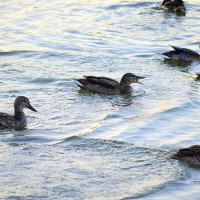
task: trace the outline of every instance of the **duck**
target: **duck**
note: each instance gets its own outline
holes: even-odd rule
[[[195,80],[198,81],[200,80],[200,73],[196,73],[196,77]]]
[[[162,7],[166,10],[172,11],[178,13],[185,13],[186,11],[186,9],[184,5],[184,1],[182,0],[163,0],[162,5]]]
[[[24,96],[19,96],[15,99],[14,104],[14,115],[10,115],[6,113],[0,113],[0,129],[11,129],[19,127],[23,127],[27,125],[26,117],[23,110],[25,108],[27,108],[35,112],[37,112],[37,110],[31,106],[30,102],[28,98]]]
[[[195,145],[191,146],[187,148],[185,148],[178,150],[178,152],[171,156],[172,159],[176,159],[184,162],[192,166],[196,167],[200,167],[200,145]]]
[[[175,46],[171,46],[174,50],[163,53],[163,55],[167,56],[169,59],[179,61],[200,61],[200,54],[190,49],[177,47]]]
[[[142,76],[138,76],[132,73],[127,73],[123,75],[120,82],[117,81],[113,79],[105,77],[88,76],[84,76],[84,78],[76,79],[76,83],[80,88],[96,93],[101,94],[114,95],[129,94],[132,92],[132,88],[130,85],[133,83],[138,83],[142,84],[139,80],[144,78],[146,78]]]

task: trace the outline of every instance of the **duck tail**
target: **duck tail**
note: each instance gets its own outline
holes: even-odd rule
[[[176,46],[170,45],[168,46],[170,46],[175,50],[179,50],[180,48]]]

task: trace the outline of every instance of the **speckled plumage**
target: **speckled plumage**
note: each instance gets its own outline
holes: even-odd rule
[[[24,108],[27,108],[35,112],[37,112],[30,104],[29,99],[23,96],[20,96],[16,98],[14,104],[14,115],[10,115],[5,113],[0,113],[0,129],[9,129],[18,127],[22,126],[26,126],[26,117],[23,111]]]
[[[140,79],[145,78],[141,76],[137,76],[131,73],[126,73],[122,78],[120,82],[117,81],[113,79],[105,77],[88,76],[84,76],[84,78],[78,79],[75,80],[78,82],[77,84],[79,87],[90,91],[93,92],[101,94],[115,95],[124,94],[128,94],[132,92],[132,89],[130,85],[132,83],[140,83],[139,80]]]
[[[185,9],[184,2],[181,0],[164,0],[162,3],[162,7],[167,10],[172,11],[179,13],[185,13],[186,11],[186,7]]]
[[[200,167],[200,145],[194,145],[188,148],[180,149],[176,154],[172,155],[172,158],[175,159],[182,161],[191,165],[195,167]]]
[[[162,54],[173,60],[188,61],[196,61],[194,60],[200,61],[200,54],[199,54],[196,52],[192,50],[185,48],[181,48],[173,46],[170,46],[174,49],[173,51],[169,51]]]

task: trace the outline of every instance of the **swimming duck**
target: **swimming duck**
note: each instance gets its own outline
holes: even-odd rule
[[[196,167],[200,167],[200,145],[194,145],[188,148],[180,149],[176,154],[172,155],[172,158],[175,159],[182,161],[191,165],[192,166]]]
[[[193,61],[195,60],[200,61],[200,54],[199,54],[196,52],[192,50],[185,48],[181,48],[174,46],[170,46],[174,49],[173,51],[169,51],[162,54],[173,60],[188,61]]]
[[[125,73],[121,79],[120,83],[117,81],[113,79],[105,77],[86,76],[83,77],[85,78],[77,79],[75,80],[79,82],[77,84],[80,88],[88,90],[92,92],[103,94],[113,95],[124,94],[128,94],[132,92],[132,88],[130,85],[130,84],[135,83],[140,83],[139,80],[140,79],[146,78],[142,76],[137,76],[131,73]]]
[[[198,81],[200,80],[200,73],[196,73],[196,77],[195,80]]]
[[[26,121],[26,117],[23,111],[24,108],[27,108],[35,112],[37,112],[31,105],[28,98],[27,98],[23,96],[19,96],[15,99],[14,106],[14,115],[10,115],[5,113],[0,113],[0,129],[13,128],[24,126],[26,126],[27,122]]]
[[[186,9],[184,5],[184,2],[181,0],[164,0],[162,3],[162,7],[167,10],[172,11],[179,13],[185,13]]]

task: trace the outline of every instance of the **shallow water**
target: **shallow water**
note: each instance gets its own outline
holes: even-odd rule
[[[38,1],[34,0],[26,2],[21,0],[5,1],[0,2],[1,7],[0,32],[0,86],[1,112],[13,112],[13,102],[16,96],[21,95],[29,97],[31,104],[39,111],[36,113],[26,110],[28,125],[26,129],[22,131],[6,130],[0,132],[0,199],[7,199],[146,199],[199,199],[200,178],[198,169],[193,169],[179,162],[168,159],[169,154],[179,148],[199,143],[200,93],[200,82],[196,81],[194,74],[199,71],[199,63],[192,63],[187,65],[165,62],[161,53],[170,49],[169,44],[186,47],[199,51],[200,13],[199,1],[193,0],[186,2],[187,12],[185,16],[178,16],[160,9],[160,4],[156,1],[122,1],[112,0],[106,1],[84,0],[80,2],[59,0],[55,1]],[[124,96],[110,96],[93,94],[79,90],[73,79],[86,75],[93,75],[106,76],[119,80],[125,72],[132,72],[136,74],[146,76],[142,81],[144,85],[133,85],[134,91],[132,95]]]

